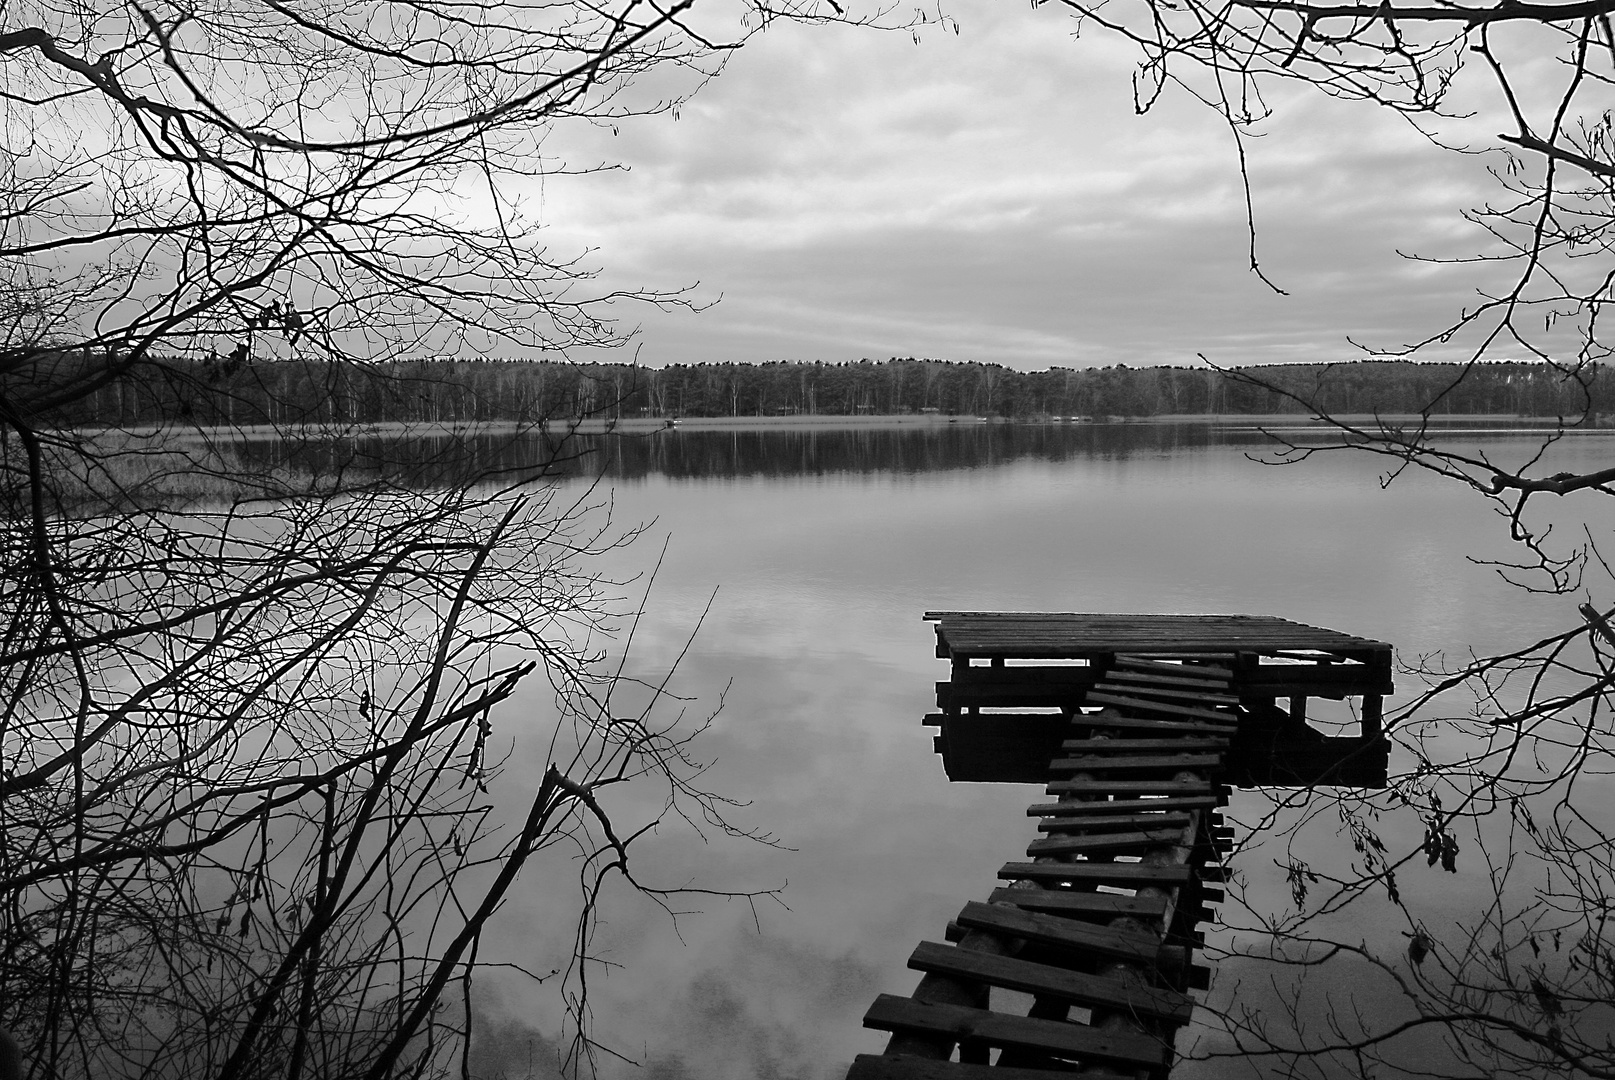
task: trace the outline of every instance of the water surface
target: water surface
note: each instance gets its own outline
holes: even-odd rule
[[[648,1063],[640,1071],[603,1061],[607,1076],[840,1078],[855,1053],[880,1051],[886,1038],[859,1025],[876,992],[908,993],[919,976],[903,966],[916,942],[937,939],[964,901],[985,898],[1000,863],[1020,857],[1035,831],[1023,808],[1042,794],[1033,787],[948,784],[921,721],[947,672],[921,613],[928,609],[1040,610],[1270,614],[1393,642],[1404,657],[1517,643],[1552,628],[1576,602],[1523,596],[1468,559],[1506,554],[1503,526],[1487,503],[1457,486],[1413,474],[1382,490],[1376,462],[1350,454],[1277,469],[1250,461],[1261,440],[1254,432],[1141,424],[1122,428],[985,427],[957,432],[672,433],[662,444],[623,441],[600,454],[617,522],[650,522],[649,534],[612,564],[624,571],[648,565],[669,538],[636,651],[649,670],[670,663],[710,599],[711,607],[682,669],[681,686],[723,709],[703,741],[714,789],[748,801],[736,819],[778,836],[791,851],[666,831],[643,865],[661,880],[740,888],[783,887],[782,903],[713,902],[674,923],[649,903],[624,897],[609,906],[598,947],[623,967],[593,984],[601,1038]],[[524,897],[505,913],[500,948],[545,971],[565,944],[542,883],[524,884]],[[545,1032],[554,1018],[519,989],[507,989],[490,1013]],[[1609,436],[1584,436],[1556,448],[1557,468],[1593,467],[1615,448]],[[1525,456],[1536,441],[1516,432],[1453,435],[1500,458]],[[1608,532],[1611,500],[1592,496],[1556,511]],[[1461,895],[1464,877],[1428,883]],[[1265,854],[1250,872],[1273,873]]]

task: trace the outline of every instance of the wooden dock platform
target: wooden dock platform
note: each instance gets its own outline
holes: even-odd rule
[[[864,1018],[864,1025],[893,1033],[885,1054],[859,1056],[847,1080],[1040,1080],[1059,1073],[1165,1080],[1174,1060],[1174,1036],[1192,1015],[1191,991],[1209,986],[1209,970],[1192,961],[1228,872],[1221,860],[1233,841],[1218,812],[1234,786],[1385,785],[1387,747],[1380,729],[1383,697],[1391,691],[1391,645],[1272,617],[955,612],[929,612],[937,633],[937,656],[951,662],[951,678],[937,685],[936,746],[951,780],[1039,783],[1053,800],[1028,807],[1041,835],[998,873],[1007,885],[964,907],[939,942],[921,942],[908,961],[923,976],[909,998],[881,994]],[[1306,725],[1306,701],[1360,698],[1358,735],[1327,737]],[[1032,995],[1031,1009],[1005,1009],[993,988]]]
[[[1373,789],[1385,785],[1385,744],[1380,731],[1383,697],[1392,691],[1392,648],[1389,644],[1267,616],[1224,616],[928,612],[925,618],[936,623],[937,656],[952,662],[951,679],[936,686],[939,711],[925,721],[941,729],[935,744],[951,780],[1036,783],[1044,778],[1048,762],[1085,709],[1108,706],[1189,725],[1208,719],[1196,713],[1209,706],[1238,720],[1228,783],[1238,786],[1303,786],[1330,783]],[[1359,735],[1326,737],[1306,724],[1306,702],[1313,698],[1359,700]],[[1214,669],[1228,678],[1221,700],[1211,702],[1182,665],[1201,675]]]

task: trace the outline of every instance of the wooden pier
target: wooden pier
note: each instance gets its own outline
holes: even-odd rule
[[[1385,786],[1387,746],[1380,729],[1383,696],[1391,692],[1391,645],[1272,617],[934,612],[938,657],[951,661],[951,678],[937,684],[936,747],[951,780],[1043,784],[1053,800],[1027,808],[1042,835],[997,874],[1007,884],[963,908],[940,942],[921,942],[908,964],[924,974],[910,997],[881,995],[863,1018],[866,1026],[893,1033],[885,1054],[859,1056],[847,1080],[1044,1080],[1052,1074],[1161,1079],[1172,1069],[1175,1034],[1192,1016],[1191,991],[1209,986],[1209,970],[1193,960],[1227,874],[1221,858],[1233,841],[1218,812],[1234,786]],[[1357,699],[1358,733],[1327,737],[1307,724],[1307,701]],[[1031,1007],[1006,1010],[995,1002],[993,987],[1031,995]]]

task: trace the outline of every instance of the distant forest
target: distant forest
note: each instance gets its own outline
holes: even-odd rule
[[[1293,401],[1249,382],[1245,373],[1285,388],[1337,413],[1412,413],[1429,407],[1441,415],[1500,413],[1536,416],[1615,414],[1615,380],[1595,365],[1580,373],[1586,387],[1546,364],[1503,362],[1478,365],[1455,387],[1457,365],[1384,361],[1231,369],[1123,366],[1019,372],[999,365],[896,358],[835,364],[790,361],[683,365],[655,369],[630,365],[510,361],[439,361],[361,365],[289,361],[207,361],[188,365],[165,362],[162,382],[117,380],[49,418],[63,425],[132,426],[180,416],[205,424],[531,421],[565,417],[747,417],[936,413],[1032,420],[1055,417],[1128,418],[1178,414],[1266,414],[1302,411]],[[64,367],[94,367],[89,358],[57,353],[38,372],[42,384],[60,385]]]

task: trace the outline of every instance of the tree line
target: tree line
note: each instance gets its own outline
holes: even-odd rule
[[[1054,368],[1028,372],[986,363],[891,357],[884,361],[677,364],[655,369],[636,365],[547,361],[447,360],[363,364],[301,360],[231,362],[166,360],[159,379],[113,382],[65,405],[55,419],[64,426],[134,427],[182,417],[201,424],[308,424],[531,422],[555,417],[750,417],[940,413],[1024,420],[1221,414],[1266,415],[1296,412],[1298,398],[1330,413],[1510,414],[1543,417],[1615,414],[1615,380],[1604,378],[1599,364],[1572,373],[1543,362],[1495,362],[1464,369],[1455,364],[1384,361],[1227,368],[1148,367]],[[74,354],[54,354],[42,365],[75,367],[95,362]],[[63,374],[52,370],[39,378],[55,381]]]

